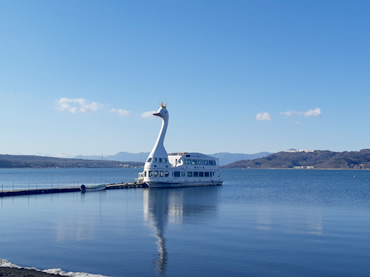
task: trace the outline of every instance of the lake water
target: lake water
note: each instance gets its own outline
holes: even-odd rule
[[[207,187],[168,189],[142,189],[110,190],[83,194],[75,193],[23,196],[0,198],[0,257],[23,267],[35,267],[40,269],[59,268],[65,271],[86,272],[108,276],[370,276],[370,171],[312,170],[240,170],[228,169],[223,171],[224,185],[219,187]],[[53,184],[109,183],[133,180],[141,169],[80,169],[0,169],[0,184],[7,186],[26,186],[30,183]]]
[[[73,168],[69,169],[63,168],[54,168],[50,169],[0,169],[0,191],[4,190],[24,189],[47,188],[67,187],[80,186],[83,184],[88,185],[105,184],[127,182],[133,182],[137,176],[138,172],[142,171],[142,169],[120,168],[103,168],[99,169],[93,168]]]

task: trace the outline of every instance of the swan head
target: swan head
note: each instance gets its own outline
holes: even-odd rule
[[[163,118],[161,119],[165,119],[167,118],[168,120],[169,115],[168,111],[166,107],[166,105],[162,104],[161,105],[161,106],[157,112],[152,114],[159,117]]]

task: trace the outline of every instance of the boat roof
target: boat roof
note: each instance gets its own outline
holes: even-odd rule
[[[215,158],[211,156],[205,154],[194,152],[182,152],[178,153],[171,153],[167,155],[170,156],[176,156],[185,157],[194,158],[207,159],[211,159],[215,160]]]

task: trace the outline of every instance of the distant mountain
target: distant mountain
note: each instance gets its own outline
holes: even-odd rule
[[[128,162],[93,160],[82,159],[64,158],[60,158],[40,156],[26,155],[0,155],[0,168],[102,168],[100,167],[107,168],[130,167],[141,167],[145,164],[138,162]]]
[[[360,151],[342,152],[323,151],[319,150],[312,151],[286,151],[273,154],[266,157],[252,160],[242,160],[231,163],[226,166],[228,168],[279,168],[283,169],[296,168],[306,168],[329,169],[370,169],[370,149],[364,149]]]
[[[110,160],[123,161],[141,162],[145,162],[148,157],[150,153],[150,152],[131,153],[127,152],[120,152],[114,155],[109,158]]]
[[[251,160],[259,158],[265,157],[271,154],[271,153],[266,152],[262,152],[254,154],[250,154],[234,153],[220,152],[222,153],[217,153],[209,155],[211,156],[219,159],[219,163],[221,167],[222,166],[232,163],[236,161],[245,160]]]
[[[148,152],[133,153],[125,152],[120,152],[114,155],[100,156],[92,155],[94,156],[86,156],[80,155],[75,157],[76,159],[80,159],[99,160],[110,160],[114,161],[133,162],[145,162],[150,153]]]
[[[340,169],[370,169],[370,149],[364,149],[360,151],[344,152],[337,152],[317,150],[290,150],[268,155],[270,153],[264,152],[253,154],[242,154],[220,153],[210,155],[219,159],[220,165],[229,168],[279,168],[283,169],[294,168]],[[142,167],[149,153],[135,153],[120,152],[115,155],[102,157],[100,156],[77,156],[80,158],[61,158],[41,156],[25,155],[0,155],[0,168],[52,168],[59,167],[63,168],[80,167],[90,168],[91,167]]]
[[[148,152],[133,153],[125,152],[120,152],[116,154],[108,156],[76,156],[75,159],[105,160],[119,161],[128,162],[145,162],[150,153]],[[263,152],[255,154],[251,154],[231,153],[224,152],[220,153],[217,153],[209,155],[218,159],[221,166],[237,161],[242,160],[250,160],[267,156],[271,154],[267,152]]]

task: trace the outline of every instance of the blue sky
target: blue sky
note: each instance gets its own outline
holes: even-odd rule
[[[370,147],[370,129],[367,125],[370,120],[370,1],[313,0],[301,1],[215,1],[95,1],[89,0],[67,1],[18,1],[2,0],[0,4],[0,154],[39,154],[56,156],[93,155],[111,155],[121,151],[134,152],[151,151],[162,123],[159,119],[145,116],[146,112],[158,110],[160,101],[168,102],[170,121],[165,143],[168,152],[195,151],[209,154],[218,152],[253,153],[264,151],[275,152],[291,148],[342,151],[355,151]]]

